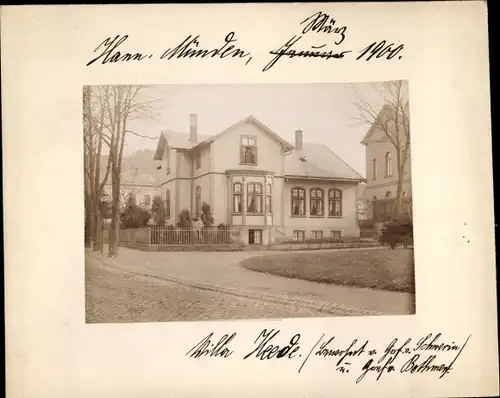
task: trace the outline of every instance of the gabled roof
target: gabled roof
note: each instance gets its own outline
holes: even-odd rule
[[[161,160],[163,156],[167,143],[170,148],[181,149],[189,149],[195,146],[200,143],[200,140],[204,141],[212,136],[210,135],[198,134],[199,142],[193,142],[189,140],[189,132],[176,132],[168,130],[163,130],[160,135],[159,141],[154,155],[154,160]]]
[[[394,112],[394,107],[389,104],[385,104],[380,111],[377,116],[375,120],[372,124],[364,137],[361,142],[361,144],[366,145],[367,145],[370,140],[373,133],[376,129],[376,127],[386,115],[392,112]],[[407,100],[405,104],[405,108],[409,107],[409,100]],[[407,110],[409,113],[409,109]]]
[[[249,116],[228,127],[222,131],[200,142],[191,148],[191,149],[210,143],[224,135],[233,129],[243,124],[247,123],[251,123],[255,125],[261,129],[281,144],[285,150],[290,150],[294,147],[291,144],[282,138],[263,123],[253,116],[249,114]]]
[[[322,144],[310,143],[303,143],[303,150],[293,150],[292,153],[285,157],[285,177],[292,178],[308,178],[331,179],[361,181],[366,180],[326,146]]]
[[[162,131],[154,157],[155,160],[162,160],[167,143],[170,148],[190,150],[197,148],[208,144],[219,138],[233,129],[245,123],[252,123],[268,134],[281,144],[285,150],[290,150],[294,147],[253,116],[249,114],[249,116],[226,128],[221,132],[211,135],[202,135],[198,134],[198,142],[193,142],[189,140],[189,133],[183,133],[164,130]]]

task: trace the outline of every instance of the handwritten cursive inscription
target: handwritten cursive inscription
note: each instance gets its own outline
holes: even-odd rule
[[[339,52],[336,52],[326,47],[326,43],[318,46],[311,46],[311,48],[307,50],[302,49],[298,50],[292,48],[298,41],[302,39],[302,36],[297,36],[295,35],[277,50],[270,51],[269,53],[276,56],[263,68],[263,72],[264,72],[270,69],[284,56],[292,59],[297,57],[304,58],[320,58],[328,60],[331,59],[339,59],[344,58],[345,54],[352,52],[351,50],[347,50]]]
[[[320,11],[308,17],[299,24],[305,26],[302,31],[304,35],[310,31],[314,32],[338,35],[338,41],[333,41],[337,45],[341,44],[345,40],[347,28],[346,26],[342,26],[336,25],[336,20],[327,14]]]
[[[120,62],[135,61],[141,61],[145,59],[150,58],[154,55],[150,54],[143,54],[139,52],[134,53],[130,53],[126,52],[124,53],[117,50],[128,38],[128,35],[120,36],[122,35],[117,35],[112,39],[109,37],[103,41],[95,48],[94,53],[100,54],[87,63],[86,66],[89,66],[96,62],[96,61],[101,60],[101,64],[105,64],[109,62],[114,63]]]
[[[244,50],[235,47],[232,43],[236,43],[235,32],[230,32],[225,37],[224,42],[220,47],[211,49],[209,50],[200,48],[200,36],[198,35],[194,36],[190,35],[183,40],[180,44],[175,47],[167,49],[160,57],[160,59],[165,59],[170,60],[174,57],[178,59],[185,58],[213,58],[217,57],[221,59],[228,57],[245,59],[247,65],[251,60],[252,58],[249,52],[245,52]]]
[[[297,355],[300,348],[299,342],[300,338],[300,334],[294,335],[290,340],[289,344],[282,347],[271,342],[280,332],[279,330],[275,331],[274,329],[269,330],[264,329],[253,343],[258,345],[253,351],[245,355],[243,359],[247,359],[254,355],[257,359],[264,360],[276,358],[277,359],[283,358],[292,359]]]
[[[332,16],[322,11],[317,11],[299,22],[299,31],[291,35],[281,46],[267,51],[272,57],[263,68],[262,72],[270,71],[279,61],[299,59],[338,60],[350,57],[356,61],[375,62],[403,59],[404,44],[396,41],[382,40],[374,41],[360,50],[348,47],[348,27],[342,24]],[[208,46],[202,43],[201,34],[190,34],[177,44],[162,51],[161,55],[145,52],[125,50],[124,47],[129,38],[128,34],[105,38],[94,50],[93,57],[85,66],[147,61],[151,59],[167,60],[183,60],[196,59],[217,60],[232,59],[244,61],[243,65],[248,65],[253,58],[251,52],[247,51],[240,47],[235,31],[231,31],[224,36],[223,42],[215,46]]]
[[[204,356],[228,358],[229,356],[233,354],[233,351],[228,348],[228,344],[233,340],[237,333],[233,333],[229,336],[228,334],[223,335],[220,339],[216,344],[212,343],[213,333],[210,333],[186,353],[186,356],[197,358]]]
[[[439,352],[458,351],[451,361],[447,363],[437,363],[437,355],[433,354],[430,355],[416,354],[409,359],[401,368],[401,373],[418,373],[437,372],[441,373],[440,379],[450,373],[454,364],[461,354],[468,342],[471,336],[468,336],[463,345],[459,346],[452,342],[452,344],[437,343],[442,334],[438,333],[435,337],[431,333],[419,341],[413,351]]]
[[[270,329],[263,329],[253,342],[254,347],[244,355],[240,357],[244,360],[255,358],[261,361],[282,359],[289,360],[296,360],[300,363],[298,374],[302,371],[306,363],[311,360],[333,360],[332,365],[335,372],[342,375],[350,375],[355,371],[353,380],[357,385],[371,375],[378,381],[387,374],[405,374],[410,375],[428,373],[438,374],[440,379],[451,373],[458,359],[467,345],[471,336],[467,337],[463,344],[458,344],[453,341],[446,341],[440,332],[436,334],[430,333],[418,339],[406,338],[394,338],[382,349],[371,344],[369,340],[361,340],[355,339],[345,342],[338,342],[335,336],[325,338],[324,332],[310,349],[305,359],[301,359],[301,334],[297,333],[290,338],[285,340],[285,345],[280,340],[281,334],[280,330]],[[236,333],[226,334],[217,340],[211,332],[190,349],[185,355],[191,358],[210,357],[229,358],[234,352],[229,346],[236,337]]]
[[[362,373],[356,381],[357,384],[362,381],[367,374],[371,372],[376,372],[377,376],[376,380],[379,380],[385,372],[389,373],[396,370],[394,364],[397,358],[400,354],[404,352],[408,353],[409,351],[408,345],[412,340],[408,338],[402,345],[398,346],[397,347],[398,339],[396,338],[391,341],[391,342],[385,349],[383,354],[376,363],[373,358],[367,361],[362,368]]]

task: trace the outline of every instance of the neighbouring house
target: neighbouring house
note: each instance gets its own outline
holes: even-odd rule
[[[175,224],[181,210],[188,209],[193,217],[200,216],[203,202],[210,203],[215,226],[221,223],[242,231],[243,242],[247,244],[270,244],[286,239],[303,240],[310,237],[334,237],[359,235],[357,216],[357,184],[364,179],[325,145],[304,142],[304,133],[300,130],[295,131],[295,145],[290,144],[254,117],[250,116],[211,136],[198,135],[198,115],[191,114],[189,133],[162,132],[154,158],[161,162],[164,175],[161,190],[170,224]]]
[[[366,183],[364,189],[365,193],[365,197],[368,203],[368,218],[372,219],[377,222],[385,221],[393,216],[394,202],[397,195],[397,190],[399,174],[397,164],[397,155],[395,147],[390,141],[384,132],[378,128],[382,120],[392,120],[390,113],[392,109],[387,106],[383,107],[378,116],[377,122],[372,125],[361,142],[366,148]],[[402,203],[401,207],[404,214],[411,214],[412,183],[411,185],[411,160],[409,144],[408,142],[408,158],[402,170],[403,174],[401,198]],[[402,143],[407,137],[401,137]]]
[[[128,199],[133,195],[136,205],[149,209],[150,209],[152,204],[153,198],[161,195],[161,189],[159,184],[152,175],[138,173],[138,169],[128,170],[121,175],[120,188],[120,206],[123,207],[128,203]],[[110,181],[103,188],[104,193],[109,199],[111,197],[112,190]]]

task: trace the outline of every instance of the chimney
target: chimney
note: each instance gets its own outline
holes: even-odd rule
[[[197,142],[198,140],[198,115],[193,113],[191,114],[190,115],[190,128],[189,141],[193,142]]]
[[[303,131],[301,130],[296,130],[295,133],[295,146],[296,150],[302,150],[303,148]]]

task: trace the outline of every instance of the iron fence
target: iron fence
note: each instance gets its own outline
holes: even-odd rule
[[[152,226],[150,229],[150,244],[159,245],[186,245],[209,244],[241,244],[242,242],[241,230],[227,227],[213,227],[197,229],[183,229],[170,226]]]

